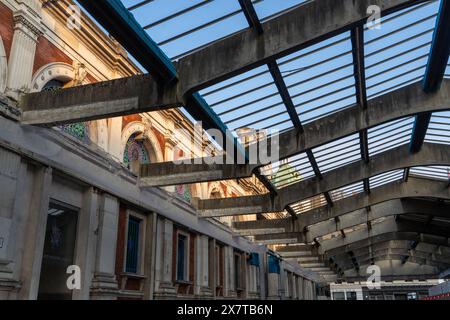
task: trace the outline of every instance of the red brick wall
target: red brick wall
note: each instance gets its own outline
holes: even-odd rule
[[[160,148],[164,155],[165,138],[163,134],[154,128],[152,126],[151,131],[152,129],[157,138],[158,142],[160,146]]]
[[[13,14],[12,12],[7,6],[0,2],[0,35],[2,38],[4,47],[5,47],[6,55],[9,59],[9,57],[11,49],[14,30],[13,27]]]
[[[38,38],[38,42],[37,46],[33,70],[33,76],[37,70],[42,67],[50,63],[55,62],[61,62],[66,63],[72,65],[73,61],[63,52],[47,40],[43,35]]]
[[[122,119],[122,129],[124,129],[126,125],[127,125],[132,122],[137,121],[141,121],[142,119],[142,117],[138,114],[132,114],[134,115],[123,116]]]

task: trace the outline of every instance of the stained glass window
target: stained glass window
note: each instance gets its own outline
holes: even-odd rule
[[[87,142],[89,139],[89,131],[88,126],[86,122],[81,122],[79,123],[67,124],[60,126],[61,130],[62,130],[67,133],[74,137],[83,142]]]
[[[68,124],[57,126],[63,131],[83,142],[86,143],[89,141],[89,130],[87,122],[82,122],[78,123]],[[41,91],[56,91],[61,89],[64,87],[65,83],[57,79],[52,79],[46,83],[43,87]]]
[[[146,164],[150,163],[148,153],[144,145],[144,141],[142,140],[137,140],[135,139],[138,134],[141,134],[138,132],[131,135],[126,144],[124,152],[124,164],[128,166],[130,162],[131,161],[140,160],[138,161],[142,164]]]
[[[180,198],[186,200],[184,201],[190,202],[191,200],[192,195],[191,194],[191,189],[189,185],[177,185],[175,188],[176,193]]]

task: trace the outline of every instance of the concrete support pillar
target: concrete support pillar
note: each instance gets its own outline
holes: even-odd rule
[[[279,276],[281,276],[277,273],[268,273],[268,295],[267,299],[270,300],[279,300]]]
[[[96,250],[94,276],[91,287],[91,297],[94,299],[116,299],[118,287],[117,280],[115,274],[116,251],[117,241],[119,209],[119,203],[116,198],[107,194],[105,194],[100,197],[99,202],[98,230]]]
[[[98,193],[92,186],[84,192],[82,206],[79,215],[77,230],[77,239],[74,263],[81,268],[81,286],[80,290],[74,290],[72,297],[77,300],[88,300],[95,266],[95,252],[97,241],[96,231],[98,227],[98,219],[97,215],[98,203]]]
[[[29,213],[27,221],[23,247],[22,266],[20,274],[20,278],[22,282],[22,287],[18,296],[19,299],[34,300],[37,298],[38,294],[40,274],[45,240],[45,236],[50,192],[52,179],[52,169],[47,167],[40,167],[34,173],[33,186],[31,200],[29,207]]]
[[[42,27],[40,26],[41,16],[41,5],[39,0],[16,0],[19,4],[19,9],[14,12],[14,33],[10,56],[6,93],[13,99],[18,100],[20,94],[29,91],[31,82],[37,41],[39,36],[43,34]]]
[[[107,151],[115,158],[120,162],[123,162],[124,146],[120,143],[121,139],[122,131],[122,117],[117,117],[108,119],[108,146]]]
[[[195,266],[196,270],[195,285],[195,294],[201,296],[211,296],[211,291],[208,286],[209,284],[209,240],[207,236],[203,235],[198,235],[196,238],[196,251],[195,249],[196,257],[196,261]]]
[[[224,278],[224,296],[229,297],[235,297],[236,295],[235,287],[234,282],[234,252],[233,248],[229,246],[225,246],[224,249],[225,267]]]
[[[96,142],[99,147],[106,151],[108,150],[108,146],[109,142],[108,137],[108,128],[107,121],[106,119],[96,120],[97,126],[97,140]]]
[[[21,161],[20,156],[4,149],[0,148],[0,160],[2,164],[0,167],[0,186],[1,190],[0,195],[0,300],[13,299],[17,299],[17,292],[20,287],[20,276],[19,272],[21,263],[20,245],[23,241],[21,237],[25,234],[25,223],[27,211],[25,204],[30,200],[29,190],[26,186],[32,183],[27,181],[27,164]],[[17,197],[16,194],[21,194],[21,197]]]
[[[156,251],[155,272],[155,291],[154,298],[166,298],[168,299],[173,298],[177,295],[172,280],[172,267],[173,239],[173,222],[167,219],[158,218],[157,223]]]
[[[297,282],[296,286],[297,284],[298,299],[300,300],[304,300],[303,287],[303,278],[301,277],[299,277],[297,281]]]

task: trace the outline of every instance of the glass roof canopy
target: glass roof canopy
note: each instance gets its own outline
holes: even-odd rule
[[[171,59],[175,60],[197,49],[248,27],[245,17],[238,0],[195,0],[173,1],[168,6],[166,0],[122,0],[123,3],[152,38]],[[252,0],[256,13],[262,22],[283,12],[308,1],[304,0]]]
[[[440,1],[431,0],[382,17],[380,29],[364,25],[364,57],[367,101],[423,79],[428,59]],[[357,97],[351,33],[348,31],[283,57],[275,61],[301,123],[305,124],[356,105]],[[173,1],[169,7],[164,0],[121,0],[150,36],[171,60],[176,60],[200,48],[247,28],[248,23],[238,0],[201,0]],[[265,131],[269,135],[292,129],[294,125],[268,65],[264,65],[204,89],[200,93],[209,105],[230,129],[250,128]],[[280,189],[302,180],[314,178],[323,173],[361,160],[361,137],[356,133],[311,149],[309,154],[305,152],[259,169],[261,174],[267,177],[275,189]],[[409,143],[413,129],[414,117],[405,117],[368,129],[367,134],[369,156]],[[362,192],[368,187],[374,188],[403,178],[404,170],[395,170],[331,192],[326,195],[319,195],[311,202],[318,206]],[[302,0],[252,0],[260,22],[268,20],[291,9],[312,1]],[[432,116],[425,142],[450,144],[450,112],[435,112]],[[411,168],[410,174],[443,178],[446,167]],[[304,211],[304,201],[289,206],[295,212]],[[450,60],[444,77],[450,78]]]

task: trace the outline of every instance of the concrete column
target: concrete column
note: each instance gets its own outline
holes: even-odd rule
[[[296,287],[297,285],[298,300],[302,300],[304,299],[303,292],[303,278],[301,277],[300,276],[297,280]]]
[[[116,251],[118,226],[119,208],[119,203],[116,198],[107,194],[103,194],[99,200],[99,214],[97,242],[95,260],[95,264],[94,277],[92,281],[91,292],[91,297],[94,299],[115,299],[117,294],[118,286],[115,274]]]
[[[215,268],[216,264],[215,244],[216,245],[215,239],[209,239],[208,243],[209,251],[209,260],[208,264],[210,272],[209,273],[209,289],[210,289],[212,293],[212,297],[216,297],[216,285],[217,287],[216,278],[217,277]]]
[[[18,100],[20,94],[30,90],[37,41],[39,36],[44,33],[40,25],[41,17],[41,5],[39,0],[16,0],[19,4],[19,9],[14,12],[14,33],[10,56],[6,93],[13,99]]]
[[[280,298],[279,295],[279,276],[281,276],[277,273],[268,273],[268,295],[267,299],[270,300],[277,300]]]
[[[298,296],[297,298],[297,277],[294,273],[291,280],[292,294],[292,299],[297,300]]]
[[[172,221],[165,219],[158,219],[157,232],[155,279],[155,298],[174,298],[176,294],[172,279],[172,267],[173,225]]]
[[[23,258],[20,278],[22,282],[22,287],[18,296],[19,299],[29,299],[33,300],[37,298],[44,245],[50,192],[52,179],[52,168],[42,167],[36,170],[34,174],[32,195],[29,207],[29,213],[26,226],[23,249]]]
[[[211,291],[208,286],[209,284],[209,240],[207,236],[203,235],[198,235],[196,238],[196,262],[195,267],[196,267],[195,290],[195,295],[207,296],[211,294]]]
[[[236,295],[235,287],[234,282],[234,252],[233,248],[229,246],[225,246],[224,249],[225,262],[224,283],[224,296],[229,297],[235,297]]]
[[[122,129],[122,117],[116,117],[114,118],[108,119],[108,146],[107,151],[115,158],[120,162],[123,162],[124,147],[121,143]]]
[[[74,263],[81,268],[81,290],[74,290],[72,297],[77,300],[85,300],[89,299],[89,294],[95,267],[95,251],[97,243],[96,231],[98,227],[98,219],[97,215],[98,203],[98,193],[92,186],[84,192],[82,207],[79,214],[77,230],[77,238]]]
[[[17,292],[20,287],[20,276],[16,269],[20,269],[21,259],[19,244],[23,242],[21,237],[24,233],[25,223],[27,210],[25,204],[30,200],[29,189],[27,186],[32,183],[26,180],[27,176],[27,164],[21,161],[20,156],[4,149],[0,148],[0,161],[2,164],[0,167],[0,186],[1,190],[0,195],[0,300],[13,299],[17,299]],[[18,198],[17,194],[22,194]]]

